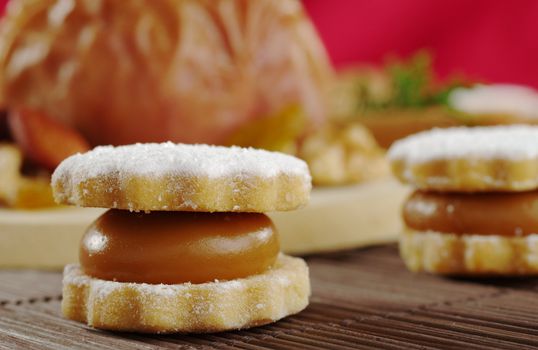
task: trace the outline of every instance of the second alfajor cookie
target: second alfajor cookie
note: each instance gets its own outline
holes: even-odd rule
[[[538,127],[528,126],[500,126],[493,127],[438,129],[414,135],[395,143],[388,152],[395,175],[403,182],[418,188],[404,204],[403,217],[406,227],[400,239],[400,252],[410,270],[455,275],[523,275],[538,274],[538,213],[535,209],[538,205]]]

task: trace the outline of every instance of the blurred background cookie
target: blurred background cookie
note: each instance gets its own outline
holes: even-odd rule
[[[538,226],[538,216],[535,209],[538,198],[538,175],[536,168],[538,137],[538,126],[499,126],[475,128],[455,128],[429,131],[408,137],[394,143],[389,152],[395,174],[400,180],[417,188],[404,204],[402,215],[406,226],[400,238],[400,252],[408,268],[413,271],[426,271],[434,273],[452,275],[534,275],[538,273],[538,236],[535,231]]]

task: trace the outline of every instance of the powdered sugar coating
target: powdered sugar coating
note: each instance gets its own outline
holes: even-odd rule
[[[306,163],[298,158],[280,153],[249,148],[178,144],[169,143],[137,144],[117,147],[102,146],[83,154],[73,155],[62,162],[52,175],[52,185],[55,198],[58,203],[90,207],[116,208],[137,211],[165,210],[172,211],[182,210],[195,211],[232,211],[263,212],[279,210],[293,210],[308,203],[311,186],[311,177]]]
[[[159,144],[155,143],[127,145],[118,147],[108,146],[101,146],[83,154],[76,154],[63,161],[53,174],[52,182],[55,182],[62,174],[69,172],[76,183],[85,178],[118,172],[127,175],[135,175],[157,177],[173,173],[194,176],[202,176],[212,178],[221,178],[246,173],[262,177],[271,177],[283,173],[303,176],[309,182],[310,176],[306,163],[298,158],[280,153],[249,148],[202,145],[177,144],[170,142]]]
[[[443,129],[434,129],[409,136],[394,143],[388,152],[388,156],[391,161],[401,160],[409,164],[415,164],[438,160],[455,159],[471,159],[484,160],[499,159],[516,161],[538,158],[538,126],[520,125],[510,126],[474,127],[459,127]]]

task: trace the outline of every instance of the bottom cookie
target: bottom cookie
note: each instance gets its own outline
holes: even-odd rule
[[[514,237],[494,235],[476,235],[470,234],[460,235],[430,231],[417,231],[407,227],[400,239],[400,253],[408,269],[415,272],[422,271],[446,275],[538,275],[538,233],[525,236]]]
[[[215,332],[253,327],[273,322],[302,310],[308,305],[310,290],[308,267],[302,259],[291,257],[281,254],[273,267],[265,273],[235,280],[197,284],[157,285],[138,283],[125,283],[95,279],[84,274],[78,265],[67,265],[64,270],[62,312],[66,318],[86,323],[92,327],[109,330],[151,333],[196,333]]]

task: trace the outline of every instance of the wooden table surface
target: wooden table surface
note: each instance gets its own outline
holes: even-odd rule
[[[154,335],[122,334],[94,330],[78,323],[65,320],[59,314],[61,295],[61,274],[57,272],[15,271],[0,271],[0,349],[61,349],[82,348],[86,349],[223,348],[254,349],[270,348],[309,349],[349,349],[353,348],[376,349],[428,349],[439,348],[462,349],[538,349],[538,279],[451,279],[407,272],[398,256],[395,244],[334,254],[312,256],[307,259],[311,270],[313,293],[310,306],[301,313],[274,324],[247,330],[208,335]]]

